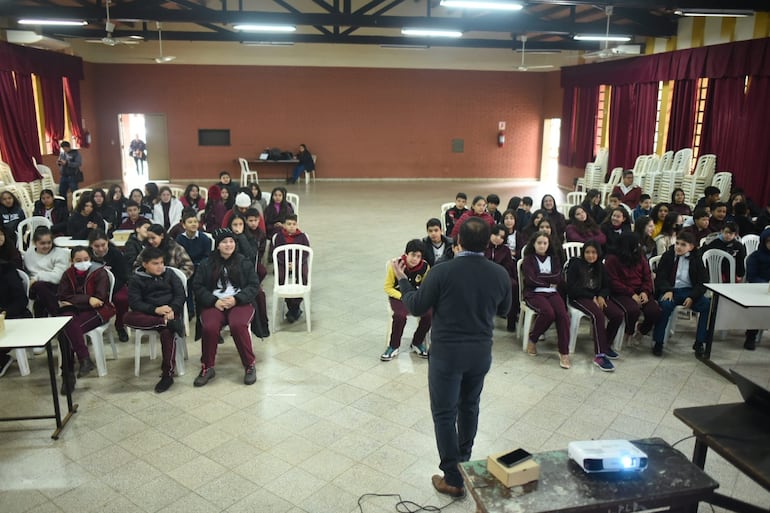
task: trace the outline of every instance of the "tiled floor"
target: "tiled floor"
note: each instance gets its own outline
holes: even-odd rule
[[[258,384],[249,388],[242,384],[243,371],[231,341],[220,347],[216,379],[200,390],[192,387],[200,348],[190,341],[189,371],[160,396],[151,391],[159,373],[159,362],[143,357],[141,378],[133,376],[133,345],[120,343],[118,361],[108,360],[109,376],[81,379],[74,396],[80,407],[58,441],[50,440],[51,422],[0,423],[0,512],[171,512],[350,513],[358,511],[357,498],[364,493],[397,493],[418,503],[447,504],[429,485],[437,464],[426,386],[427,362],[405,352],[389,364],[379,362],[388,322],[382,285],[385,260],[399,254],[409,238],[423,236],[425,219],[438,215],[440,203],[452,201],[458,189],[473,194],[496,192],[506,201],[512,194],[540,196],[547,190],[534,184],[506,182],[418,182],[324,182],[295,186],[302,198],[299,225],[311,235],[315,251],[312,332],[307,334],[304,321],[284,326],[264,342],[255,342],[258,364]],[[536,359],[526,356],[498,319],[492,369],[487,378],[474,457],[521,446],[531,451],[565,448],[570,439],[661,437],[671,443],[691,434],[671,413],[675,407],[740,401],[737,389],[692,357],[693,322],[681,322],[662,360],[651,355],[647,346],[624,347],[615,374],[601,373],[592,363],[586,322],[582,326],[572,370],[560,370],[551,332]],[[31,360],[33,375],[21,378],[15,365],[0,382],[0,416],[51,409],[44,359]],[[740,334],[734,333],[716,349],[716,360],[739,368],[767,387],[770,353],[765,343],[752,353],[742,351]],[[709,455],[707,471],[720,482],[722,491],[768,506],[770,495],[717,457]],[[393,511],[393,498],[366,498],[364,512]],[[472,499],[452,505],[447,511],[474,511]],[[691,439],[677,446],[690,455]],[[417,324],[410,319],[405,338]],[[271,277],[264,285],[270,299]]]

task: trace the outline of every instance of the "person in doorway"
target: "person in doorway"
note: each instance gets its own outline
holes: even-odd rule
[[[129,154],[134,160],[136,167],[137,174],[142,175],[145,170],[145,164],[147,157],[147,147],[145,142],[141,140],[139,134],[136,134],[135,138],[131,141],[129,149]]]

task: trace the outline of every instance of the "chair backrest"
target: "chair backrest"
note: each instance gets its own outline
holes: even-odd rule
[[[630,206],[626,204],[621,202],[620,205],[622,207],[626,210],[629,216],[630,221],[633,225],[634,216],[633,211]]]
[[[212,236],[212,235],[206,232],[200,232],[204,235],[210,240],[211,244],[211,250],[214,251],[215,247],[215,240]]]
[[[188,279],[184,272],[177,268],[172,267],[170,266],[166,266],[166,269],[168,269],[175,273],[178,276],[182,283],[184,288],[185,294],[186,295],[187,295],[188,289]]]
[[[274,248],[272,253],[274,266],[274,287],[304,285],[310,289],[312,278],[313,249],[308,246],[297,244],[287,244]],[[279,260],[292,265],[278,266]],[[303,285],[302,280],[304,274],[307,280]],[[281,279],[281,272],[283,272],[283,279]]]
[[[109,300],[111,303],[113,299],[114,289],[115,284],[116,280],[114,275],[110,270],[105,267],[104,269],[108,276],[110,286],[109,293]]]
[[[649,259],[648,263],[650,267],[650,269],[652,273],[656,273],[657,269],[657,268],[662,257],[662,255],[658,255]]]
[[[606,174],[608,159],[608,147],[601,147],[597,153],[594,163],[597,167],[598,166],[602,174]]]
[[[22,254],[32,242],[32,236],[35,230],[39,226],[46,226],[50,228],[52,225],[51,221],[42,216],[34,216],[25,219],[18,224],[16,229],[17,241],[17,248]]]
[[[30,286],[30,277],[25,271],[17,269],[17,272],[21,279],[22,280],[27,298],[29,298]]]
[[[170,187],[171,193],[173,197],[179,200],[184,196],[185,189],[177,187]]]
[[[732,172],[720,172],[714,174],[712,181],[712,185],[720,189],[720,201],[726,201],[729,199],[730,193],[732,186]]]
[[[716,249],[711,249],[703,252],[702,259],[708,271],[710,283],[724,283],[722,271],[724,262],[728,262],[728,279],[727,283],[735,283],[735,278],[736,268],[734,258],[728,253],[722,250]]]
[[[76,190],[72,192],[72,205],[74,210],[77,206],[78,201],[83,194],[87,192],[91,192],[93,190],[90,188],[82,188]]]
[[[586,192],[569,192],[566,196],[566,200],[567,204],[572,205],[578,205],[582,203],[586,196]],[[566,211],[565,214],[566,216]]]
[[[6,184],[11,184],[15,183],[15,177],[14,179],[10,166],[6,163],[0,160],[0,180]]]
[[[248,162],[245,158],[239,157],[238,160],[240,168],[241,174],[245,173],[249,173],[250,171],[248,164]]]
[[[692,158],[693,152],[692,148],[684,148],[677,151],[674,155],[671,167],[672,170],[680,172],[680,173],[689,174],[692,164]]]
[[[698,157],[693,174],[697,178],[713,177],[716,166],[716,155],[712,154],[703,154]]]
[[[205,187],[199,187],[199,193],[200,197],[205,201],[203,202],[207,202],[208,198],[208,189]]]
[[[562,245],[562,249],[563,249],[566,255],[566,261],[568,261],[574,257],[579,257],[584,244],[583,242],[567,242]]]
[[[673,162],[674,151],[670,150],[665,152],[661,157],[659,162],[658,169],[659,171],[670,170]]]
[[[749,234],[742,237],[740,241],[744,244],[746,251],[746,255],[747,257],[752,253],[758,249],[760,242],[760,236],[753,234]]]
[[[522,305],[524,305],[524,297],[523,293],[524,281],[521,268],[524,260],[522,253],[522,257],[516,262],[517,270],[517,276],[520,278],[517,280],[518,292],[518,296]]]
[[[441,213],[439,219],[441,221],[442,225],[444,228],[445,231],[446,229],[445,221],[446,217],[446,213],[447,211],[455,206],[455,202],[447,202],[440,205]]]
[[[615,186],[620,184],[622,180],[623,168],[621,167],[617,167],[613,169],[607,182],[607,185]]]
[[[287,192],[286,197],[287,202],[291,203],[295,214],[299,215],[299,205],[300,199],[298,194],[294,193],[288,193]]]

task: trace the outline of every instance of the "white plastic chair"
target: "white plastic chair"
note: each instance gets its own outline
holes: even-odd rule
[[[628,214],[630,221],[633,226],[634,215],[633,214],[633,210],[630,206],[626,204],[621,202],[620,206],[625,209]]]
[[[527,349],[528,337],[534,317],[536,316],[536,312],[528,307],[524,299],[523,290],[523,283],[524,281],[521,269],[524,258],[517,261],[517,276],[519,276],[518,285],[518,289],[520,301],[520,316],[519,321],[517,324],[522,340],[522,348],[524,352]]]
[[[17,360],[21,376],[26,376],[30,374],[30,369],[26,349],[24,348],[18,348],[14,350],[15,360]],[[23,270],[16,270],[23,283],[25,289],[26,297],[29,298],[30,284],[30,278]]]
[[[743,243],[746,250],[746,257],[748,258],[749,255],[758,249],[760,242],[760,236],[755,234],[749,234],[741,237],[741,242]]]
[[[77,208],[77,204],[80,198],[83,194],[88,192],[92,192],[92,188],[82,188],[76,190],[72,192],[72,204],[73,210]]]
[[[310,176],[312,173],[312,177],[313,181],[315,181],[316,175],[315,169],[317,160],[317,156],[315,154],[311,154],[314,165],[314,170],[312,171],[307,171],[307,169],[304,173],[305,177],[305,183],[308,184],[309,182]]]
[[[107,375],[106,358],[104,350],[104,333],[109,328],[111,320],[85,333],[85,338],[90,339],[94,352],[94,356],[98,374],[101,377]],[[115,283],[115,278],[111,270],[105,269],[108,276],[110,285],[109,300],[112,301]],[[117,349],[114,337],[114,334],[111,330],[108,335],[112,349],[113,359],[117,359]]]
[[[566,196],[566,200],[567,204],[572,205],[580,205],[584,200],[586,196],[587,192],[580,192],[574,191],[576,192],[569,192]]]
[[[723,270],[723,262],[727,261],[729,269],[728,274],[729,283],[735,283],[736,279],[736,266],[735,259],[728,253],[722,250],[716,249],[709,249],[702,254],[702,259],[708,271],[709,277],[709,283],[723,283],[722,268]]]
[[[253,182],[255,183],[259,183],[257,170],[250,170],[247,160],[239,156],[238,160],[240,168],[241,175],[240,176],[240,183],[242,188]]]
[[[184,195],[185,190],[184,188],[176,187],[169,187],[171,192],[172,197],[177,199],[180,200]]]
[[[566,262],[568,262],[571,258],[580,256],[584,243],[580,242],[567,242],[562,245],[562,249],[563,249],[566,255]]]
[[[141,340],[143,336],[147,336],[149,349],[150,359],[153,360],[157,358],[157,347],[160,342],[159,332],[152,330],[148,330],[134,329],[135,345],[135,376],[140,376],[141,344]],[[189,329],[189,315],[186,304],[182,307],[185,336],[180,338],[175,336],[178,343],[175,354],[176,368],[177,375],[181,376],[185,374],[185,369],[184,360],[188,359],[188,351],[186,343],[187,330]],[[168,266],[164,268],[171,271],[180,279],[183,286],[186,298],[188,291],[188,284],[186,275],[179,269]]]
[[[455,206],[455,202],[446,202],[448,203],[443,203],[440,208],[441,212],[439,220],[440,220],[444,231],[446,231],[446,225],[445,221],[446,217],[446,213],[447,211]]]
[[[272,325],[276,333],[281,325],[277,322],[279,317],[279,303],[281,299],[294,298],[302,298],[304,303],[307,331],[311,333],[311,299],[313,250],[308,246],[297,244],[289,244],[274,248],[272,252],[274,276]],[[279,255],[286,264],[283,268],[283,281],[280,276]],[[307,283],[302,284],[303,269],[305,265],[307,269]],[[281,316],[284,308],[280,307]],[[291,261],[292,266],[288,265]]]
[[[286,201],[292,205],[295,214],[299,217],[299,207],[300,199],[298,194],[294,193],[286,193]]]
[[[40,226],[45,226],[49,228],[52,226],[51,221],[42,216],[34,216],[22,220],[17,226],[16,232],[17,238],[17,248],[19,252],[23,254],[28,246],[32,244],[32,236],[36,228]],[[25,245],[25,242],[30,243]]]

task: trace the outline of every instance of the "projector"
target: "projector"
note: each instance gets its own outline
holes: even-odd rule
[[[593,440],[589,441],[576,441],[568,443],[568,456],[580,466],[586,473],[611,472],[638,472],[646,469],[648,462],[647,455],[627,440]]]

